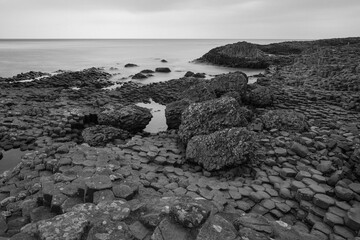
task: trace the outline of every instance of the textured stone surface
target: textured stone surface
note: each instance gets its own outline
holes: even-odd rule
[[[237,127],[245,127],[248,123],[248,119],[251,115],[249,110],[245,108],[240,106],[234,98],[224,97],[223,98],[211,100],[200,103],[195,103],[186,108],[182,115],[182,119],[181,124],[179,128],[179,135],[182,141],[186,143],[194,136],[202,135],[206,135],[226,128]]]
[[[227,166],[237,166],[250,160],[255,160],[256,143],[253,137],[253,133],[243,128],[232,128],[216,132],[209,135],[205,135],[197,136],[191,139],[187,146],[186,154],[186,158],[203,166],[205,169],[210,170],[220,169]]]

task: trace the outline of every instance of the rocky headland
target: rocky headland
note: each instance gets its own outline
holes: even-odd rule
[[[155,240],[210,239],[238,240],[251,239],[354,239],[360,236],[360,122],[359,90],[360,64],[360,38],[350,38],[260,45],[242,42],[213,49],[202,57],[200,61],[234,67],[266,68],[265,74],[259,76],[256,84],[248,84],[248,76],[240,71],[205,79],[199,74],[187,74],[184,78],[146,85],[129,82],[114,90],[104,89],[112,84],[110,74],[96,68],[75,72],[61,72],[55,75],[37,72],[31,72],[0,80],[0,148],[7,150],[17,148],[29,151],[17,166],[0,175],[0,239],[67,239],[71,240],[96,239],[151,239]],[[142,131],[152,118],[150,110],[135,105],[140,102],[147,102],[151,99],[166,106],[166,116],[168,131],[152,134]],[[170,69],[155,70],[166,74]]]

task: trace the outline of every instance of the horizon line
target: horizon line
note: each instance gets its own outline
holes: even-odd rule
[[[0,38],[0,40],[312,40],[319,39],[321,38]]]

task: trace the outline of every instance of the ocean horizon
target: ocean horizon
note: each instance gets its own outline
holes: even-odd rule
[[[250,75],[258,73],[258,71],[242,69],[235,69],[209,65],[207,64],[196,64],[192,62],[213,48],[216,47],[241,41],[246,41],[259,44],[266,44],[292,40],[295,39],[0,39],[0,77],[10,77],[23,72],[34,71],[38,71],[50,73],[60,70],[69,70],[74,71],[92,67],[102,67],[104,70],[117,75],[119,79],[124,79],[144,69],[153,69],[157,67],[165,66],[172,69],[172,73],[148,79],[145,83],[162,81],[182,77],[186,71],[200,72],[213,75],[239,70],[243,71]],[[134,63],[140,67],[134,68],[123,68],[126,63]],[[167,60],[167,63],[159,63],[163,59]]]

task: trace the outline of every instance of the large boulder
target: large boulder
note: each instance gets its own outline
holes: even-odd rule
[[[208,81],[203,81],[189,88],[182,92],[181,97],[181,98],[190,100],[192,102],[202,102],[208,100],[210,100],[216,98],[215,92],[212,90]]]
[[[256,107],[266,107],[272,105],[273,101],[274,98],[273,93],[270,89],[270,88],[254,84],[248,94],[247,99],[248,103]]]
[[[186,144],[193,136],[210,134],[210,133],[227,128],[247,126],[249,117],[251,116],[251,112],[245,107],[241,107],[237,101],[233,98],[227,97],[222,97],[224,98],[215,99],[199,103],[193,103],[183,112],[182,116],[182,120],[181,124],[179,128],[179,135],[181,140]]]
[[[215,93],[216,97],[220,97],[229,92],[233,91],[237,92],[241,95],[245,95],[247,88],[248,78],[246,74],[240,71],[236,72],[220,75],[209,81],[210,89]]]
[[[111,142],[116,139],[120,139],[124,140],[130,137],[130,133],[125,130],[116,128],[110,126],[106,126],[99,125],[91,127],[90,127],[83,130],[82,135],[83,138],[85,143],[87,143],[91,146],[104,146],[108,143]]]
[[[221,169],[225,167],[234,167],[256,159],[256,153],[257,145],[253,131],[249,131],[245,128],[231,128],[229,129],[221,130],[208,135],[202,135],[193,137],[187,144],[186,155],[187,160],[194,162],[203,166],[207,170],[209,171]]]
[[[305,115],[299,113],[292,110],[270,110],[261,116],[261,119],[264,125],[265,129],[276,129],[286,131],[293,131],[300,132],[304,131],[308,128],[308,124],[307,124]]]
[[[101,125],[106,125],[115,127],[120,128],[126,130],[130,132],[137,132],[143,130],[147,126],[150,121],[152,117],[151,111],[149,109],[140,107],[135,105],[129,105],[125,106],[107,106],[107,109],[98,114],[98,123]]]
[[[190,100],[186,99],[180,99],[182,100],[176,101],[166,105],[165,113],[166,121],[169,130],[170,129],[178,129],[181,123],[181,116],[183,112],[190,104]]]

